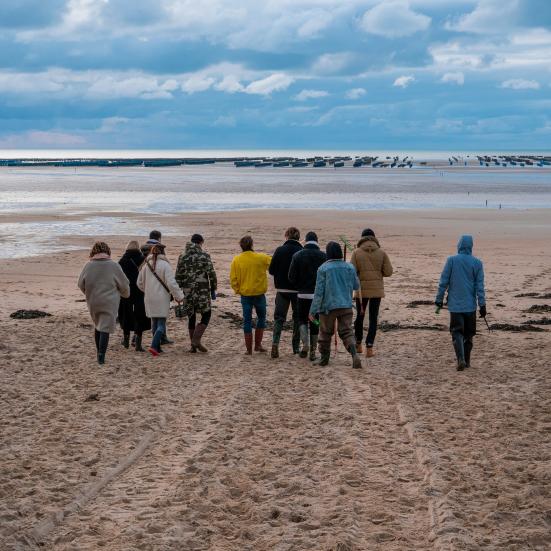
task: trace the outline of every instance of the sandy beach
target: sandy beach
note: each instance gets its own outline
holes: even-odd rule
[[[0,271],[2,344],[0,422],[0,548],[8,550],[289,550],[543,550],[551,548],[551,338],[548,325],[537,323],[551,314],[526,312],[533,306],[551,305],[551,299],[517,294],[551,294],[550,210],[506,210],[297,211],[281,209],[189,214],[116,213],[136,227],[172,228],[165,240],[169,259],[174,263],[191,232],[202,232],[219,276],[219,295],[206,337],[207,355],[189,354],[185,323],[171,317],[168,332],[175,341],[159,359],[122,348],[119,333],[112,338],[105,367],[96,365],[91,321],[76,282],[95,235],[65,235],[65,249],[42,255],[3,259]],[[293,223],[303,231],[316,230],[323,244],[343,234],[354,243],[364,227],[374,228],[396,271],[386,284],[375,357],[365,360],[362,371],[352,371],[349,356],[340,344],[326,369],[292,355],[289,332],[283,335],[281,359],[271,360],[261,353],[245,358],[239,324],[240,306],[228,283],[229,264],[242,234],[253,233],[257,249],[271,253],[282,241],[285,228]],[[446,311],[436,315],[431,305],[411,306],[412,301],[433,300],[442,265],[462,233],[473,233],[476,253],[485,263],[489,324],[498,324],[491,334],[480,321],[472,369],[456,373]],[[145,235],[102,232],[102,212],[87,213],[98,221],[97,232],[120,258],[127,240]],[[3,223],[54,221],[59,214],[3,214]],[[45,310],[52,316],[35,320],[11,320],[10,313],[21,308]],[[504,324],[532,330],[501,331]],[[267,295],[272,318],[274,290]],[[76,225],[86,215],[71,214]]]

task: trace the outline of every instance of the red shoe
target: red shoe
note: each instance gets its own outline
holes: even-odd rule
[[[154,358],[155,357],[159,356],[159,351],[153,348],[154,347],[149,347],[148,350],[151,354]]]

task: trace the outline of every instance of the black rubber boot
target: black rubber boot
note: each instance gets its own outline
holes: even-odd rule
[[[453,332],[452,335],[453,344],[456,355],[457,361],[457,371],[463,371],[467,366],[465,359],[464,336],[459,332]]]
[[[330,356],[330,351],[320,351],[320,359],[314,362],[314,365],[325,367],[329,364]]]
[[[142,345],[142,333],[136,333],[134,336],[134,341],[135,351],[140,352],[144,352],[145,350]]]
[[[109,333],[105,332],[99,332],[99,339],[97,359],[99,365],[103,365],[105,362],[105,357],[108,345],[109,339]]]
[[[128,332],[129,333],[124,333],[123,337],[122,344],[124,348],[128,349],[130,345],[130,333]]]
[[[471,367],[471,354],[473,347],[473,342],[472,338],[468,338],[464,340],[464,351],[466,367],[467,368]]]
[[[352,344],[353,345],[349,345],[348,350],[352,357],[352,367],[355,369],[361,369],[362,367],[361,357],[359,356],[357,352],[356,345]]]

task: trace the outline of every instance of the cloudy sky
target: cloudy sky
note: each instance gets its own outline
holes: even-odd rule
[[[15,0],[0,2],[0,148],[311,148],[340,149],[549,149],[551,137],[551,0],[132,0]]]

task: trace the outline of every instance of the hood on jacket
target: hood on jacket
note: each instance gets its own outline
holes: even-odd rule
[[[472,254],[473,244],[473,237],[470,235],[462,235],[459,240],[457,246],[457,250],[459,254]]]
[[[202,248],[197,244],[192,242],[188,242],[185,247],[185,254],[201,252]]]
[[[372,251],[380,247],[378,239],[374,236],[368,235],[370,236],[365,236],[361,238],[358,242],[357,247],[362,249],[366,251]]]

